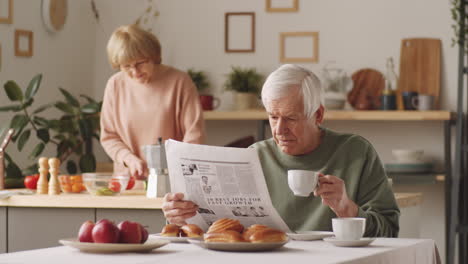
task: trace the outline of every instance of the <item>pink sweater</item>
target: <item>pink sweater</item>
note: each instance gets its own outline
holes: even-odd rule
[[[172,139],[193,143],[202,143],[205,137],[203,114],[196,88],[187,74],[169,66],[156,65],[156,75],[149,84],[141,84],[131,79],[123,72],[118,72],[110,78],[105,89],[101,117],[101,143],[104,149],[114,162],[114,174],[129,175],[128,169],[122,163],[133,155],[145,160],[140,147],[149,144],[155,144],[160,136],[163,140]]]

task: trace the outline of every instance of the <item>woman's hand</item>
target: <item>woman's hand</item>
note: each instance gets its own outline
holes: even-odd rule
[[[185,194],[181,193],[167,193],[163,199],[163,203],[162,208],[164,215],[168,222],[173,224],[182,225],[186,224],[185,220],[196,215],[198,208],[196,204],[191,201],[183,200]]]
[[[335,212],[338,217],[356,217],[358,213],[358,207],[353,201],[348,198],[345,187],[344,181],[336,176],[319,174],[319,186],[314,192],[314,196],[321,196],[323,204],[327,205]]]
[[[147,165],[145,161],[135,156],[130,156],[125,162],[126,167],[128,167],[131,176],[133,176],[137,179],[141,180],[146,178],[148,169],[147,170]]]

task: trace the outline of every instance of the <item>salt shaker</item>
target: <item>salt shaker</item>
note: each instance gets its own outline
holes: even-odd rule
[[[47,194],[48,192],[48,182],[47,178],[49,166],[48,165],[48,158],[44,157],[40,157],[38,162],[39,168],[39,175],[40,173],[39,179],[37,183],[37,194]]]

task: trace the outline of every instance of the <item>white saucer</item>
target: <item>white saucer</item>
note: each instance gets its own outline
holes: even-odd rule
[[[160,239],[162,239],[170,241],[172,243],[188,243],[187,237],[177,237],[163,236],[159,233],[155,234],[151,234],[148,236]]]
[[[318,240],[322,239],[326,237],[330,237],[334,235],[334,233],[329,231],[300,231],[296,233],[287,233],[287,234],[290,238],[294,240],[309,241],[314,240]]]
[[[359,240],[340,240],[335,237],[326,237],[328,238],[324,238],[323,240],[332,244],[336,246],[343,247],[361,247],[366,246],[373,242],[375,239],[376,238],[364,237]]]

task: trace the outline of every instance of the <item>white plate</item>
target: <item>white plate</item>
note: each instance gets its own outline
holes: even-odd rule
[[[366,237],[362,238],[359,240],[340,240],[335,237],[327,237],[329,238],[324,238],[323,240],[332,244],[336,246],[343,247],[361,247],[366,246],[373,242],[376,239],[374,238],[370,238]]]
[[[309,241],[314,240],[318,240],[322,239],[326,237],[330,237],[334,235],[334,233],[329,231],[301,231],[297,233],[287,233],[287,234],[290,238],[294,240]]]
[[[155,234],[148,235],[155,238],[167,240],[171,242],[172,243],[188,243],[187,238],[188,237],[173,237],[163,236],[159,233]]]
[[[262,243],[238,242],[231,243],[221,242],[205,242],[201,239],[195,239],[189,238],[188,241],[193,244],[206,249],[222,251],[235,251],[239,252],[250,251],[269,251],[274,250],[280,248],[290,240],[282,241],[284,242]]]
[[[131,244],[109,243],[93,243],[79,242],[75,237],[70,239],[63,239],[59,240],[59,243],[68,246],[79,249],[80,251],[96,253],[108,253],[131,252],[147,252],[152,250],[163,246],[169,243],[169,241],[161,239],[150,238],[143,244]]]

